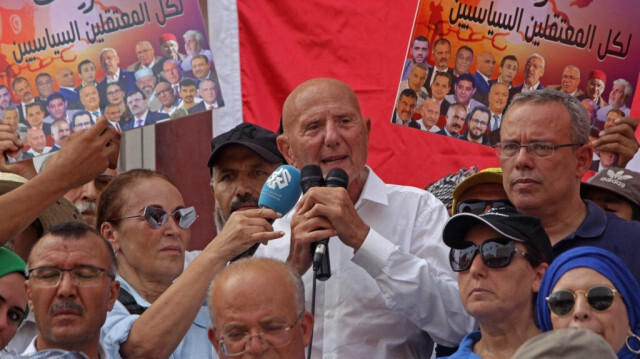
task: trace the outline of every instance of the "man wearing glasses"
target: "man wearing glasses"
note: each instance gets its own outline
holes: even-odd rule
[[[304,359],[304,349],[310,343],[314,319],[311,313],[305,310],[304,289],[301,277],[294,268],[286,264],[272,259],[262,258],[248,258],[233,263],[221,272],[212,283],[208,297],[209,308],[213,325],[208,330],[208,337],[221,358],[240,356],[244,354],[249,357],[275,357]]]
[[[489,145],[489,138],[486,132],[490,117],[490,110],[484,106],[480,105],[472,110],[472,111],[467,117],[468,130],[458,138],[460,139],[484,145]]]
[[[606,249],[621,257],[640,281],[640,262],[635,259],[640,248],[640,242],[636,241],[640,233],[640,224],[623,220],[611,214],[607,214],[595,204],[583,201],[580,196],[580,183],[591,162],[594,149],[589,142],[590,118],[580,102],[572,96],[561,92],[549,90],[541,90],[523,93],[515,97],[505,116],[500,132],[501,142],[495,146],[503,172],[503,185],[510,201],[521,213],[539,218],[553,245],[554,256],[574,247],[589,245]],[[625,141],[619,140],[609,144],[608,150],[619,153],[625,152]],[[624,133],[617,136],[624,137]]]
[[[29,304],[34,313],[38,330],[37,335],[22,355],[45,351],[79,351],[91,359],[105,358],[106,355],[100,343],[100,330],[105,320],[107,312],[111,310],[117,297],[120,285],[115,279],[116,259],[110,244],[94,229],[84,224],[67,222],[56,226],[35,245],[28,260],[26,288]]]

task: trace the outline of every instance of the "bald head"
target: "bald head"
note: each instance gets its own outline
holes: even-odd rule
[[[304,359],[304,347],[309,344],[313,322],[312,314],[304,310],[304,289],[302,281],[297,271],[288,264],[267,258],[248,258],[234,262],[222,271],[212,282],[208,298],[212,324],[208,331],[209,338],[218,353],[223,354],[220,341],[229,336],[228,332],[245,330],[248,334],[254,331],[264,330],[263,323],[269,323],[270,327],[290,328],[291,341],[278,347],[268,346],[256,346],[249,343],[238,346],[233,343],[225,343],[226,349],[233,353],[244,351],[252,357],[295,358]]]
[[[336,96],[342,96],[348,103],[352,105],[357,114],[361,117],[360,105],[355,92],[347,85],[343,82],[332,78],[315,78],[302,83],[292,91],[286,99],[283,106],[283,129],[286,134],[291,125],[300,115],[301,111],[306,109],[310,106],[317,106]]]
[[[298,86],[286,99],[283,108],[283,134],[277,138],[278,148],[289,164],[299,169],[311,164],[320,166],[325,177],[332,168],[341,168],[348,174],[350,195],[356,199],[366,177],[365,165],[368,153],[368,138],[371,126],[370,120],[362,117],[358,100],[353,90],[343,82],[327,78],[320,78],[307,81]],[[359,182],[354,187],[354,180]]]

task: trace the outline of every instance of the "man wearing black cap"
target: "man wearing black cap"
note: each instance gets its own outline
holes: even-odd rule
[[[215,137],[211,142],[212,152],[208,162],[211,173],[211,181],[210,186],[215,199],[215,221],[219,232],[234,211],[258,208],[258,198],[265,181],[276,168],[285,162],[277,147],[276,140],[276,134],[259,126],[249,123],[242,123],[231,130]],[[266,218],[260,216],[255,212],[245,212],[244,216]]]

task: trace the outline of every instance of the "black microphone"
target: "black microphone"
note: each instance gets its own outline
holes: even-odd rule
[[[329,250],[328,247],[329,238],[317,242],[314,252],[313,263],[314,270],[317,272],[316,277],[322,281],[327,280],[331,275]],[[347,189],[348,184],[348,175],[342,168],[335,168],[330,170],[325,180],[325,186],[333,188],[340,187]]]

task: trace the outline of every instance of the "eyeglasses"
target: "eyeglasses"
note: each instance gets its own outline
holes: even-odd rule
[[[550,156],[554,154],[555,149],[566,147],[578,147],[584,144],[573,143],[556,145],[550,142],[533,142],[523,145],[513,142],[502,142],[493,146],[495,152],[498,157],[507,158],[518,156],[521,148],[526,148],[528,154],[534,157],[542,158]]]
[[[449,259],[452,270],[456,272],[461,272],[467,270],[471,265],[477,253],[480,252],[482,260],[487,267],[492,268],[502,268],[508,266],[516,253],[529,259],[529,255],[516,247],[512,239],[504,238],[493,238],[488,239],[478,246],[470,242],[463,242],[464,248],[452,248],[450,252]]]
[[[68,272],[70,273],[73,284],[79,287],[89,287],[97,285],[100,283],[103,274],[106,273],[111,280],[115,280],[115,276],[103,268],[96,267],[89,265],[82,265],[67,269],[63,269],[51,266],[46,266],[30,269],[27,271],[27,277],[30,283],[35,286],[49,288],[56,287],[60,284],[64,272]]]
[[[169,214],[164,210],[160,208],[151,206],[146,206],[143,211],[143,214],[110,219],[109,222],[115,222],[123,219],[138,218],[143,217],[152,229],[158,229],[168,220]],[[191,207],[183,208],[177,210],[171,214],[176,224],[183,229],[188,229],[195,221],[198,217],[195,209],[192,205]]]
[[[251,335],[248,330],[242,329],[234,329],[222,335],[218,340],[223,354],[227,356],[238,356],[244,354],[247,349],[247,345],[252,337],[256,336],[260,338],[261,342],[267,344],[273,348],[285,346],[291,342],[293,336],[291,330],[299,321],[303,313],[300,313],[294,323],[290,325],[283,323],[276,323],[270,324],[260,332]]]
[[[483,126],[487,126],[488,122],[487,121],[483,121],[476,119],[471,119],[471,122],[477,125]]]
[[[509,201],[505,199],[499,200],[470,200],[459,202],[456,206],[456,213],[470,213],[478,215],[484,213],[487,207],[495,208],[499,208],[507,206],[513,206]]]
[[[616,290],[603,285],[593,287],[586,291],[578,291],[574,292],[569,290],[559,290],[553,293],[546,298],[549,309],[555,314],[559,316],[563,316],[569,314],[573,309],[577,298],[576,294],[580,293],[584,294],[588,303],[592,309],[600,312],[608,310],[612,305],[616,294],[620,293]]]

